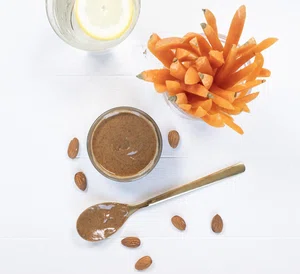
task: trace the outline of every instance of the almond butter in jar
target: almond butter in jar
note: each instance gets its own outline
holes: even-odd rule
[[[130,107],[119,107],[107,111],[100,116],[93,124],[89,132],[87,142],[87,147],[90,160],[96,169],[104,176],[115,181],[124,182],[130,182],[141,178],[151,172],[158,162],[161,156],[162,148],[162,139],[160,131],[156,123],[149,115],[138,109]]]

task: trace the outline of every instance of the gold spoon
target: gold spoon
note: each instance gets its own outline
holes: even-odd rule
[[[191,191],[195,189],[212,183],[225,178],[244,172],[245,168],[244,164],[238,163],[194,181],[163,193],[144,202],[136,205],[132,205],[110,202],[97,204],[88,208],[82,212],[77,221],[77,230],[80,236],[85,240],[94,242],[102,240],[107,238],[117,231],[133,213],[140,209],[169,199]]]

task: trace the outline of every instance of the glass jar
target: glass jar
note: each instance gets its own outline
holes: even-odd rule
[[[149,115],[142,111],[136,108],[128,107],[122,106],[124,107],[119,107],[111,109],[107,111],[98,117],[90,128],[87,139],[87,149],[90,160],[95,168],[104,176],[112,180],[120,182],[128,182],[136,180],[141,178],[145,176],[151,172],[157,164],[161,156],[162,150],[162,137],[159,128],[153,119]],[[93,152],[93,139],[95,131],[101,124],[103,122],[107,119],[111,117],[115,116],[122,113],[128,113],[133,114],[146,120],[150,124],[154,131],[156,138],[156,150],[155,154],[153,158],[146,167],[136,174],[129,176],[123,177],[125,176],[118,176],[108,171],[98,163],[95,156]]]
[[[127,38],[134,28],[137,22],[140,12],[140,0],[133,0],[133,16],[130,25],[124,34],[120,37],[116,39],[106,41],[102,40],[98,40],[91,37],[84,33],[78,24],[74,14],[74,7],[76,0],[46,0],[46,10],[49,21],[53,29],[58,36],[64,41],[70,45],[76,48],[87,51],[96,52],[104,52],[116,46],[120,43]]]

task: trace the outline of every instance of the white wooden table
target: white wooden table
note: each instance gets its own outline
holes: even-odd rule
[[[245,135],[240,136],[229,129],[215,129],[182,120],[168,108],[162,96],[155,93],[151,85],[135,78],[136,74],[145,69],[158,67],[159,63],[149,54],[143,55],[149,35],[156,31],[160,36],[182,35],[190,31],[200,31],[200,23],[204,20],[201,8],[211,8],[218,18],[220,32],[226,33],[233,13],[241,4],[239,0],[217,1],[143,0],[140,19],[134,31],[126,41],[106,56],[93,56],[69,47],[55,35],[47,21],[43,0],[2,1],[0,12],[1,43],[0,74],[1,175],[0,186],[0,274],[28,274],[135,273],[134,265],[139,256],[150,255],[154,262],[147,273],[160,274],[190,273],[231,274],[300,273],[300,201],[299,196],[300,130],[299,49],[300,1],[271,1],[245,0],[248,16],[242,41],[254,36],[259,41],[269,36],[276,36],[281,40],[265,53],[266,67],[272,69],[272,76],[262,88],[259,98],[251,104],[251,114],[242,115],[236,119],[244,127]],[[157,121],[164,138],[163,156],[156,169],[143,180],[128,184],[120,184],[109,181],[95,171],[88,159],[85,144],[88,129],[97,116],[109,108],[122,105],[130,105],[146,111]],[[247,167],[246,173],[204,189],[139,212],[113,238],[99,244],[91,244],[83,241],[76,233],[75,224],[78,214],[87,207],[101,201],[118,201],[134,203],[239,161],[243,161]],[[66,151],[69,140],[76,135],[81,143],[79,159],[72,161],[67,158]],[[136,250],[129,250],[120,245],[120,238],[136,234],[142,239],[142,246]],[[74,174],[81,170],[86,173],[89,184],[87,193],[80,192],[73,183]],[[167,145],[167,132],[176,128],[182,136],[180,148],[173,151]],[[217,212],[224,218],[224,232],[220,235],[212,234],[210,220]],[[187,232],[179,233],[170,223],[170,218],[177,213],[187,221]]]

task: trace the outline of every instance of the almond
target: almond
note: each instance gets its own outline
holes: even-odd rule
[[[71,159],[75,159],[77,157],[79,149],[79,140],[77,138],[73,138],[70,142],[68,148],[68,152],[67,150],[68,155]]]
[[[218,214],[214,216],[211,223],[211,227],[213,231],[213,232],[217,233],[221,233],[223,229],[223,221],[221,217]]]
[[[78,188],[83,191],[86,189],[87,185],[87,180],[85,174],[83,172],[79,172],[75,174],[74,180]]]
[[[136,270],[144,270],[148,268],[152,263],[152,260],[150,256],[145,256],[141,258],[136,262],[135,266]]]
[[[124,238],[121,242],[122,244],[123,245],[130,248],[135,248],[140,246],[141,242],[139,238],[135,237],[128,237]]]
[[[177,216],[173,216],[171,220],[172,224],[178,229],[182,231],[184,231],[186,228],[186,224],[183,218],[179,216],[175,215]]]
[[[180,139],[179,133],[175,130],[173,130],[169,132],[168,136],[168,140],[171,147],[175,149],[178,146]]]

